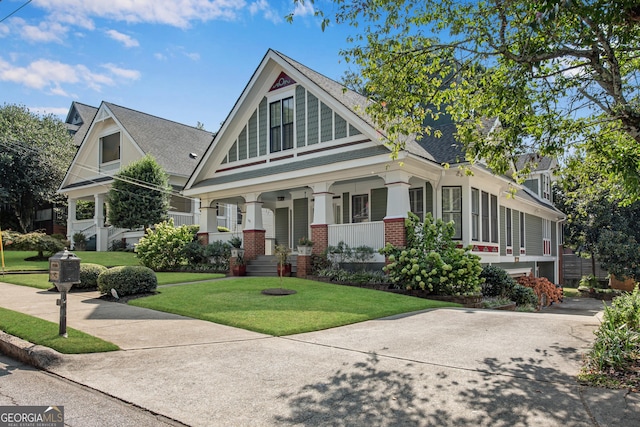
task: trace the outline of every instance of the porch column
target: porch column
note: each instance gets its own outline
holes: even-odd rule
[[[404,221],[407,217],[410,210],[409,190],[410,186],[409,181],[409,175],[402,171],[394,171],[389,173],[385,177],[385,184],[388,190],[387,201],[387,212],[385,218],[383,219],[385,227],[385,244],[390,243],[397,247],[406,247],[406,233]]]
[[[73,244],[73,235],[75,232],[74,228],[76,219],[76,212],[77,200],[69,197],[68,200],[68,208],[67,231],[67,239]]]
[[[263,203],[259,199],[260,193],[251,193],[244,196],[246,213],[245,215],[243,235],[243,246],[245,250],[245,261],[256,259],[260,255],[265,255],[265,236],[266,232],[263,226],[262,213],[262,209]]]
[[[108,247],[108,229],[103,225],[105,224],[104,211],[105,193],[99,194],[94,194],[94,222],[96,230],[96,251],[107,251]]]
[[[322,182],[309,186],[313,189],[314,205],[314,210],[313,221],[311,225],[311,239],[314,243],[312,250],[314,254],[321,254],[328,246],[328,224],[335,224],[333,208],[333,199],[334,193],[328,191],[333,182]]]
[[[193,220],[193,224],[200,224],[200,199],[194,199],[192,203]]]
[[[205,245],[209,243],[209,232],[217,231],[217,226],[216,209],[211,207],[210,206],[210,201],[205,199],[203,206],[199,206],[199,220],[198,222],[200,226],[197,235],[198,240],[201,244]],[[215,227],[215,229],[211,228]]]

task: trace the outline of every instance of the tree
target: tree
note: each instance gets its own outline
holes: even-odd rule
[[[499,174],[508,171],[517,155],[534,152],[544,155],[558,155],[577,147],[604,158],[603,174],[622,182],[630,199],[640,198],[640,8],[636,0],[543,0],[539,2],[524,0],[475,2],[454,0],[374,0],[367,2],[335,0],[334,16],[317,11],[323,19],[323,28],[331,22],[351,25],[358,33],[348,39],[353,45],[341,52],[347,61],[359,67],[370,102],[366,110],[386,136],[397,154],[407,136],[421,136],[438,132],[436,127],[425,124],[443,114],[450,114],[458,127],[458,138],[466,145],[468,161],[483,160]],[[525,167],[518,176],[526,176],[530,167]]]
[[[130,229],[134,229],[142,227],[146,228],[153,224],[166,220],[171,192],[167,174],[157,162],[151,156],[147,155],[141,159],[128,165],[114,176],[114,181],[107,197],[108,208],[108,221],[115,227]]]
[[[24,233],[32,231],[36,211],[39,207],[48,203],[59,202],[61,197],[55,195],[75,152],[75,147],[64,123],[52,115],[38,116],[23,106],[4,104],[0,109],[0,181],[0,198],[9,206],[15,220],[15,225]]]

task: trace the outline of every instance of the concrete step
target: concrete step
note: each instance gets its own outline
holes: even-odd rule
[[[262,277],[277,277],[277,261],[275,256],[261,255],[255,259],[247,262],[246,274],[247,276]],[[290,256],[289,260],[292,265],[292,276],[295,276],[297,269],[297,256]]]

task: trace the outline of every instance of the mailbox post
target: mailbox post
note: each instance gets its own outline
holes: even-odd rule
[[[75,283],[80,283],[80,258],[66,249],[55,254],[49,258],[49,282],[53,282],[60,293],[60,299],[56,301],[60,308],[60,321],[59,334],[64,337],[67,337],[66,326],[66,315],[67,293]]]

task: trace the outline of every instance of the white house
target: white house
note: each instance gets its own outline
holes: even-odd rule
[[[82,233],[90,240],[95,236],[96,250],[102,251],[107,250],[111,241],[137,236],[129,234],[130,230],[115,229],[107,224],[105,198],[113,181],[113,175],[122,168],[148,154],[152,155],[168,174],[174,193],[171,199],[169,216],[173,218],[176,225],[198,223],[199,201],[195,198],[185,198],[179,194],[203,154],[212,142],[213,134],[209,132],[106,102],[102,102],[91,118],[90,124],[84,123],[82,127],[84,134],[79,148],[58,191],[68,197],[68,214],[67,235],[70,240],[75,233]],[[93,202],[93,215],[88,218],[77,218],[76,207],[81,200]],[[90,107],[73,103],[69,115],[75,117],[81,110],[91,114]],[[82,119],[82,115],[78,114],[77,119]]]
[[[295,249],[297,239],[311,236],[316,254],[341,241],[353,246],[366,245],[379,249],[387,242],[403,246],[406,241],[404,220],[409,210],[422,217],[429,211],[437,218],[456,222],[456,237],[462,245],[472,245],[484,263],[498,264],[515,274],[531,272],[558,282],[558,249],[564,215],[554,207],[548,187],[552,170],[543,164],[525,187],[503,176],[497,176],[480,164],[469,165],[464,161],[464,152],[454,137],[456,129],[453,123],[438,123],[442,136],[408,141],[397,161],[392,160],[379,131],[365,113],[366,98],[274,50],[269,49],[221,128],[186,184],[183,195],[201,200],[200,230],[208,241],[218,240],[216,206],[223,204],[237,205],[242,213],[245,258],[250,260],[269,251],[271,239]],[[474,173],[472,177],[460,172],[458,165],[468,165]]]

